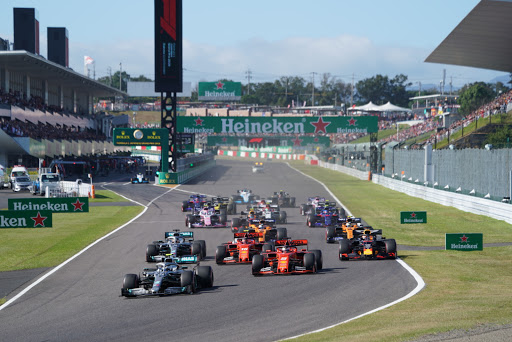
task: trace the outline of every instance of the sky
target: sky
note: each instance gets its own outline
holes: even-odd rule
[[[314,74],[316,86],[322,74],[327,73],[347,83],[372,77],[378,74],[391,77],[404,73],[413,84],[439,84],[446,69],[446,84],[452,83],[455,88],[476,81],[490,82],[497,76],[508,76],[504,72],[423,62],[427,57],[477,4],[480,0],[386,0],[265,0],[253,1],[231,0],[183,0],[183,55],[184,81],[193,82],[227,79],[247,84],[250,70],[251,82],[271,82],[284,76],[300,76],[310,81]],[[91,56],[95,62],[95,77],[99,78],[118,71],[120,67],[132,77],[143,75],[154,80],[154,0],[95,0],[81,1],[59,0],[2,0],[0,7],[0,37],[13,41],[13,7],[36,8],[39,16],[41,56],[47,56],[46,27],[67,27],[69,34],[70,67],[79,73],[84,71],[84,56]]]

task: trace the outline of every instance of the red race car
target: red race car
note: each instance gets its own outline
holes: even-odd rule
[[[237,263],[251,263],[255,255],[259,255],[263,251],[270,251],[274,250],[274,246],[272,242],[260,243],[258,240],[264,236],[264,232],[252,232],[248,233],[235,233],[233,241],[217,247],[216,252],[216,264]]]
[[[294,240],[288,239],[284,240],[277,240],[275,243],[275,251],[265,251],[258,255],[254,255],[252,262],[252,273],[254,276],[268,274],[292,274],[315,273],[323,268],[323,260],[321,250],[307,250],[308,240]],[[299,250],[298,246],[306,247]]]

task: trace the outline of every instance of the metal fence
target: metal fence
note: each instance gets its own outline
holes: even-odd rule
[[[47,198],[62,197],[92,197],[92,188],[91,184],[88,184],[76,181],[75,182],[67,181],[61,181],[58,188],[54,189],[48,189],[48,191],[45,191],[45,195]]]
[[[386,150],[384,175],[389,177],[398,178],[403,181],[423,184],[428,181],[427,187],[435,187],[442,190],[488,198],[495,200],[506,200],[510,197],[511,187],[510,178],[512,166],[512,149],[489,149],[436,150],[432,151],[431,166],[431,176],[427,177],[426,170],[427,166],[425,150],[411,150],[397,149],[395,150]]]

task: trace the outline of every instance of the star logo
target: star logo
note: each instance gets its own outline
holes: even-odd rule
[[[204,120],[199,117],[195,120],[194,120],[196,124],[196,126],[202,126],[202,124]]]
[[[319,142],[319,138],[317,137],[315,137],[314,140],[314,142]]]
[[[411,213],[411,218],[416,218],[417,215],[415,213]]]
[[[45,227],[44,222],[47,218],[48,217],[42,217],[39,211],[38,212],[36,217],[31,217],[31,218],[34,222],[34,228],[38,226]]]
[[[465,233],[461,238],[460,236],[461,242],[467,243],[468,241],[468,237],[465,236]]]
[[[356,121],[352,116],[352,118],[348,120],[349,126],[356,126],[357,119]]]
[[[326,132],[326,127],[332,123],[330,122],[324,122],[321,116],[318,120],[317,122],[311,122],[311,126],[312,124],[315,128],[315,134],[319,132],[327,133]]]
[[[303,140],[298,138],[297,136],[297,138],[292,140],[293,144],[293,146],[301,146],[301,144]]]
[[[224,83],[223,83],[219,81],[219,82],[215,84],[217,88],[215,89],[219,90],[219,89],[223,90],[224,88]]]
[[[227,138],[225,137],[223,137],[222,140],[223,142],[227,142]]]
[[[83,211],[82,206],[86,203],[84,202],[80,202],[78,198],[77,198],[76,202],[71,204],[74,206],[74,211],[81,210],[79,211]]]

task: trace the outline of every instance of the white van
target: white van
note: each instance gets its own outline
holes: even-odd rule
[[[29,175],[28,171],[25,166],[19,165],[15,165],[12,169],[10,174],[9,181],[9,186],[12,190],[15,178],[21,176],[25,176],[29,177]]]

